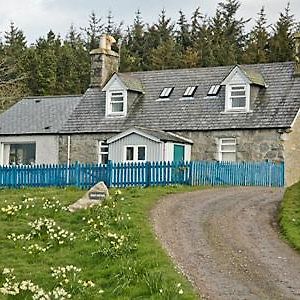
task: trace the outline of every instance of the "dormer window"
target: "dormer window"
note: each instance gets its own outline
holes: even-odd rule
[[[120,92],[110,92],[110,99],[111,113],[123,113],[124,111],[124,92],[122,91]]]
[[[229,109],[245,110],[246,108],[247,101],[246,90],[246,85],[238,85],[234,86],[229,86],[230,91],[229,92],[229,101],[228,105]]]
[[[250,112],[250,100],[251,88],[253,91],[253,86],[261,88],[267,88],[263,77],[261,73],[248,67],[244,66],[235,66],[223,81],[220,85],[225,85],[225,112]]]
[[[129,76],[128,74],[114,74],[111,78],[103,88],[102,91],[105,92],[106,97],[105,110],[105,117],[113,117],[117,118],[126,116],[129,109],[132,104],[139,95],[144,93],[143,87],[141,83],[137,78]]]
[[[121,116],[125,116],[127,112],[126,110],[127,92],[126,90],[120,91],[114,90],[110,91],[110,90],[106,92],[106,115],[109,116],[114,116],[116,117]]]

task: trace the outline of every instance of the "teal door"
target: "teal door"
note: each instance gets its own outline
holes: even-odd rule
[[[174,145],[174,161],[184,161],[184,146],[182,145]]]

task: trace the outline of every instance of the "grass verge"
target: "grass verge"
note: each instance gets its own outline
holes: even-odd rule
[[[286,189],[283,201],[280,209],[279,218],[279,222],[282,233],[285,239],[296,249],[300,252],[300,181],[292,186]]]
[[[84,191],[74,188],[58,189],[54,188],[14,190],[0,190],[0,299],[32,299],[33,295],[39,295],[35,299],[108,299],[197,299],[198,297],[193,289],[183,276],[176,271],[169,258],[161,248],[153,233],[148,218],[149,211],[158,199],[167,194],[194,190],[193,187],[173,187],[133,188],[122,190],[111,190],[112,198],[101,205],[87,210],[82,210],[72,214],[66,211],[66,206],[81,197]]]

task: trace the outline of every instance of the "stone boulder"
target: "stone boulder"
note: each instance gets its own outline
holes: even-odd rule
[[[74,212],[81,209],[86,209],[96,205],[99,205],[103,200],[109,196],[108,188],[106,186],[104,182],[100,182],[96,184],[96,185],[89,189],[89,191],[81,198],[74,203],[70,205],[69,206],[68,208],[70,212]]]

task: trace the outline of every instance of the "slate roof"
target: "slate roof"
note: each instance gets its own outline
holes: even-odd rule
[[[239,66],[246,76],[250,81],[253,84],[260,85],[258,86],[266,87],[266,85],[264,79],[262,75],[259,71],[255,70],[254,70],[250,67],[251,68],[244,66]]]
[[[190,144],[194,143],[192,141],[188,141],[187,139],[177,135],[159,130],[152,129],[140,127],[134,127],[145,133],[149,135],[151,135],[157,138],[162,141],[167,141],[181,143],[186,143]]]
[[[19,134],[49,134],[58,133],[75,108],[80,102],[81,96],[53,96],[49,97],[29,97],[25,98],[0,115],[0,134],[4,135]]]
[[[252,129],[267,128],[286,128],[290,127],[300,107],[300,78],[293,77],[294,67],[294,62],[262,64],[242,66],[256,73],[260,73],[266,84],[267,88],[261,88],[255,101],[252,106],[252,112],[246,113],[224,113],[225,95],[225,89],[223,85],[217,96],[206,96],[210,86],[220,84],[233,68],[233,66],[170,70],[125,73],[125,75],[139,79],[143,87],[145,94],[138,97],[129,111],[127,117],[119,118],[105,118],[105,93],[98,88],[91,88],[87,90],[80,103],[76,108],[69,119],[63,127],[62,132],[67,133],[94,132],[121,132],[130,127],[137,126],[167,131],[196,130]],[[175,88],[168,100],[157,100],[163,87],[174,86]],[[198,85],[193,99],[181,99],[186,87]]]
[[[122,73],[117,73],[118,76],[127,88],[129,90],[138,92],[143,93],[144,93],[144,90],[141,82],[139,79],[129,75],[130,74]]]
[[[189,144],[193,144],[193,142],[192,141],[188,139],[172,133],[166,132],[159,130],[152,129],[140,127],[135,126],[119,134],[112,137],[111,139],[107,140],[108,145],[109,144],[123,138],[123,137],[134,133],[139,134],[144,134],[148,137],[152,137],[164,142],[171,142]]]

